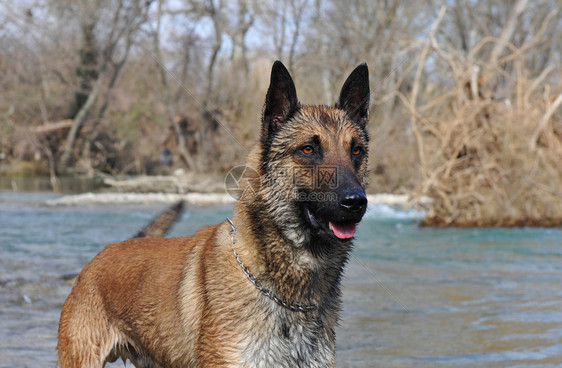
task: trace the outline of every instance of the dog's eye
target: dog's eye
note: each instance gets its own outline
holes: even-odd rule
[[[353,148],[352,153],[354,157],[357,157],[361,155],[363,151],[362,147],[358,146],[357,146]]]
[[[312,146],[308,145],[304,147],[301,150],[304,154],[309,155],[313,153],[314,152],[314,148]]]

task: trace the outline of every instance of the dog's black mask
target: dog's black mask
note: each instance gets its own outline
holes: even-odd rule
[[[348,170],[342,169],[336,173],[337,177],[337,187],[333,189],[320,188],[316,191],[310,191],[302,196],[310,200],[303,201],[300,205],[304,218],[313,231],[321,236],[343,241],[351,239],[354,236],[356,224],[360,222],[367,208],[367,198],[364,190],[354,174]]]

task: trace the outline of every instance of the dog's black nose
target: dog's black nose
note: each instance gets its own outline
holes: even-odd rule
[[[363,191],[353,191],[346,193],[343,197],[340,202],[340,206],[347,211],[352,212],[360,212],[365,210],[367,203],[367,199]]]

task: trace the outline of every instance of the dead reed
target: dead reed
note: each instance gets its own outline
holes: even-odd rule
[[[493,60],[478,57],[487,44],[495,45],[502,40],[486,39],[468,55],[463,56],[441,49],[431,32],[429,40],[421,57],[421,69],[428,55],[440,60],[450,75],[451,87],[422,102],[417,101],[418,75],[411,96],[402,96],[412,115],[412,131],[416,140],[422,178],[415,193],[418,198],[425,194],[434,200],[431,208],[421,225],[439,226],[562,226],[562,87],[560,67],[548,67],[537,76],[530,76],[526,66],[534,45],[526,44],[518,48],[506,42],[503,57]]]

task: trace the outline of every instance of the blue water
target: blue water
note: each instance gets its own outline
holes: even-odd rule
[[[337,332],[337,367],[562,367],[562,229],[437,229],[416,227],[416,220],[422,215],[373,204],[358,229],[355,249],[346,270],[344,281],[344,308],[340,327]],[[120,205],[87,205],[67,207],[47,207],[42,204],[56,195],[38,192],[24,193],[0,192],[0,367],[54,367],[56,360],[55,347],[60,309],[71,287],[61,276],[78,272],[105,244],[129,238],[157,214],[166,208],[166,204]],[[220,222],[231,213],[231,207],[189,207],[171,232],[172,236],[190,234],[203,225]]]

